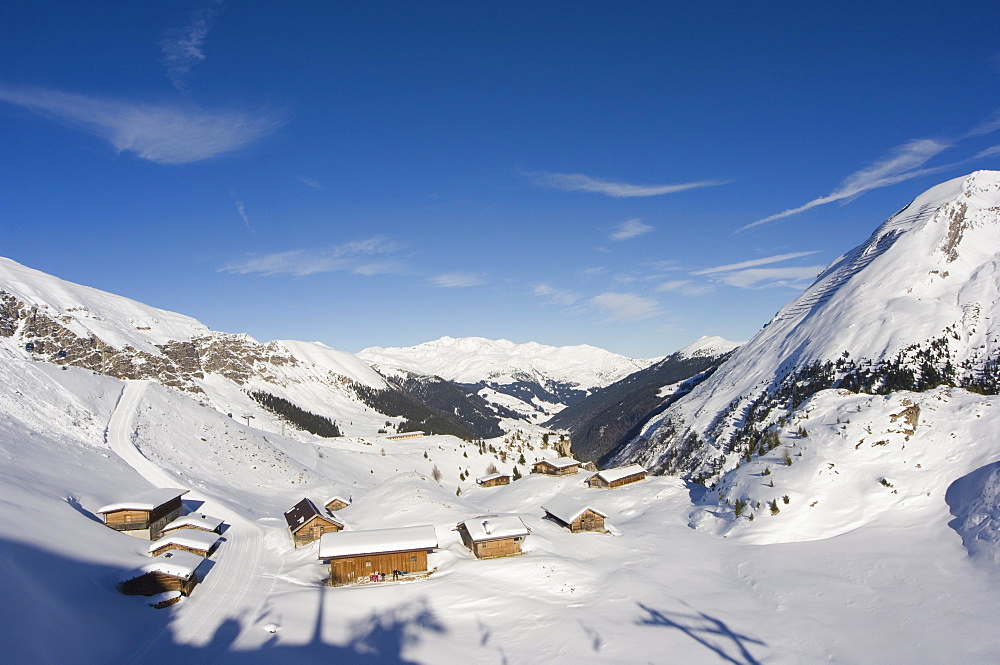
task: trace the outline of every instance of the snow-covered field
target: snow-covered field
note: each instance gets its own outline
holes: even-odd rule
[[[1000,663],[1000,637],[994,623],[1000,609],[1000,576],[996,567],[998,430],[1000,399],[951,390],[877,397],[823,392],[783,431],[781,447],[728,475],[718,489],[728,500],[762,501],[752,522],[674,478],[660,477],[615,490],[590,490],[582,484],[585,474],[561,478],[529,476],[506,487],[478,488],[474,482],[492,461],[506,471],[515,463],[448,436],[394,442],[358,437],[320,441],[296,432],[296,439],[257,429],[157,384],[119,381],[78,369],[13,359],[0,361],[0,564],[5,584],[0,597],[2,660],[13,663],[492,663]],[[114,589],[120,573],[144,563],[147,543],[112,531],[98,522],[94,509],[157,484],[189,488],[188,507],[225,519],[228,529],[201,586],[179,604],[157,611]],[[280,514],[305,495],[320,501],[334,493],[352,495],[354,504],[338,513],[351,530],[433,523],[441,548],[430,557],[434,573],[424,580],[328,589],[314,545],[294,551]],[[520,557],[475,561],[452,528],[462,519],[494,513],[519,515],[532,532]],[[611,534],[573,534],[544,519],[540,506],[558,492],[587,502],[608,515]],[[528,461],[556,452],[523,447]],[[899,414],[916,403],[921,409],[915,420]],[[779,501],[775,516],[764,503],[774,497]]]

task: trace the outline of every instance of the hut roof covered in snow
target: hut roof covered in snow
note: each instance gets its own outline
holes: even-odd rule
[[[418,525],[409,527],[330,533],[325,533],[320,537],[319,558],[323,559],[368,554],[420,550],[430,550],[438,547],[437,535],[433,525]]]

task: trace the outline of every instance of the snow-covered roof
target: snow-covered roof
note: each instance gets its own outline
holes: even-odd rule
[[[311,499],[305,498],[283,514],[289,528],[293,533],[298,530],[311,519],[318,516],[322,519],[335,524],[343,528],[344,524],[335,518],[327,511],[321,511]]]
[[[598,514],[606,518],[606,514],[584,503],[578,501],[562,494],[557,494],[545,503],[542,507],[543,510],[568,524],[573,522],[589,509]]]
[[[142,492],[127,500],[106,505],[96,512],[102,514],[123,510],[137,510],[150,511],[161,505],[186,494],[188,490],[172,488],[161,488]]]
[[[162,531],[185,527],[193,527],[213,531],[219,528],[222,524],[224,520],[199,513],[191,513],[189,514],[180,516],[163,527]]]
[[[160,573],[187,580],[191,578],[205,559],[193,553],[180,550],[172,550],[155,557],[147,564],[122,574],[119,581],[126,582],[150,573]]]
[[[327,499],[324,503],[324,505],[328,505],[336,500],[349,505],[353,501],[349,498],[345,498],[339,495],[334,495]]]
[[[581,464],[581,462],[575,459],[568,457],[561,457],[550,460],[541,460],[535,464],[545,463],[559,469]]]
[[[647,472],[645,468],[638,464],[634,464],[626,466],[612,468],[603,470],[595,474],[607,482],[611,482],[634,475]]]
[[[419,525],[415,526],[397,528],[329,533],[325,533],[320,537],[319,559],[403,551],[428,550],[438,548],[438,543],[434,525]]]
[[[421,431],[406,431],[388,435],[385,438],[392,440],[393,439],[406,438],[415,438],[425,436],[425,432]]]
[[[500,478],[505,477],[509,477],[509,474],[495,473],[476,479],[477,483],[481,484]]]
[[[530,532],[521,519],[515,515],[486,515],[469,519],[459,523],[459,527],[464,527],[473,541],[476,542],[521,536],[527,536]]]
[[[150,553],[167,545],[178,545],[195,549],[206,551],[210,549],[220,540],[220,536],[212,532],[189,529],[182,529],[174,532],[165,534],[159,539],[151,543],[148,549]]]

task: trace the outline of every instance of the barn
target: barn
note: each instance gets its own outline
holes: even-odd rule
[[[352,503],[352,498],[346,498],[336,495],[329,498],[324,504],[328,511],[332,512],[345,509]]]
[[[152,540],[158,536],[163,527],[181,515],[183,508],[181,497],[189,491],[181,489],[162,488],[142,492],[125,501],[110,504],[98,509],[97,514],[103,515],[104,523],[110,528],[132,536]]]
[[[476,479],[477,484],[482,487],[490,487],[504,485],[508,485],[511,480],[511,476],[499,473],[495,473]]]
[[[565,495],[559,494],[548,501],[541,507],[546,512],[546,517],[575,533],[586,531],[606,532],[605,525],[606,514],[583,503],[575,500]]]
[[[324,533],[320,539],[319,559],[330,565],[330,585],[336,586],[368,581],[377,573],[395,579],[402,575],[408,576],[424,574],[428,572],[428,554],[438,547],[436,531],[431,524],[397,528],[333,533]]]
[[[346,526],[327,511],[321,512],[314,502],[307,498],[305,498],[283,514],[284,516],[296,548],[306,545],[320,538],[324,533],[341,531]]]
[[[425,433],[422,431],[408,431],[400,433],[388,435],[384,437],[386,440],[395,441],[419,438],[424,437]]]
[[[193,529],[180,529],[162,535],[159,539],[151,543],[148,549],[150,556],[156,556],[169,551],[185,551],[203,557],[208,557],[216,550],[222,539],[216,534],[212,532]]]
[[[185,595],[189,595],[196,584],[200,581],[198,571],[205,559],[195,554],[183,551],[171,551],[157,556],[149,563],[141,567],[125,573],[120,577],[119,590],[128,595],[137,595],[150,596],[170,591],[179,591]]]
[[[517,515],[486,515],[459,522],[456,528],[466,546],[480,559],[519,555],[522,551],[522,545],[530,531]]]
[[[589,487],[610,488],[614,488],[647,479],[647,471],[643,466],[636,464],[627,466],[607,469],[601,471],[587,479],[587,483]]]
[[[160,534],[165,534],[177,530],[196,530],[209,532],[220,533],[223,520],[205,515],[200,513],[188,513],[190,514],[180,516],[167,524],[161,529]]]
[[[548,475],[569,475],[578,473],[580,464],[579,461],[569,457],[562,457],[551,460],[541,460],[534,463],[532,472]]]

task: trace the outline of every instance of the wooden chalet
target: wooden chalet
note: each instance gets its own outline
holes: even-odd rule
[[[178,530],[194,530],[217,533],[221,532],[223,520],[199,513],[188,513],[190,514],[180,516],[167,524],[161,529],[160,535],[166,534]]]
[[[541,507],[546,512],[546,517],[575,533],[586,531],[606,532],[605,525],[606,514],[560,493],[548,501]]]
[[[367,581],[378,572],[388,578],[398,578],[400,574],[409,576],[423,574],[428,571],[428,554],[438,547],[436,531],[432,524],[398,528],[334,533],[324,533],[320,539],[319,559],[330,565],[330,584],[335,586]]]
[[[150,556],[156,556],[169,551],[186,551],[204,558],[210,556],[218,547],[222,539],[213,532],[190,529],[180,529],[162,535],[159,539],[151,543],[148,549]]]
[[[532,472],[548,475],[554,475],[558,476],[576,474],[579,470],[580,462],[570,457],[561,457],[551,460],[541,460],[534,463]]]
[[[395,434],[385,435],[386,440],[394,441],[418,438],[424,437],[425,433],[422,431],[408,431]]]
[[[106,505],[97,511],[103,518],[107,526],[128,535],[151,540],[158,536],[163,527],[181,515],[183,508],[181,498],[189,490],[164,488],[145,491],[134,496],[128,500]]]
[[[482,487],[491,487],[510,484],[511,480],[511,476],[499,473],[495,473],[476,479],[477,484]]]
[[[118,587],[121,592],[130,595],[152,596],[170,591],[178,591],[188,596],[200,579],[198,570],[205,559],[195,554],[183,551],[170,551],[155,557],[150,563],[121,575]]]
[[[352,498],[344,498],[340,496],[333,496],[327,500],[324,504],[328,511],[334,511],[341,510],[348,507],[352,502]]]
[[[599,472],[587,479],[587,483],[589,487],[614,488],[646,479],[648,474],[645,468],[637,464],[626,466],[606,469]]]
[[[490,515],[473,518],[459,523],[456,528],[465,544],[478,558],[483,559],[518,555],[522,553],[522,544],[530,532],[519,517],[512,515]]]
[[[305,498],[283,514],[293,539],[296,548],[306,545],[319,539],[324,533],[333,532],[339,532],[346,526],[327,511],[321,511],[312,500]]]

